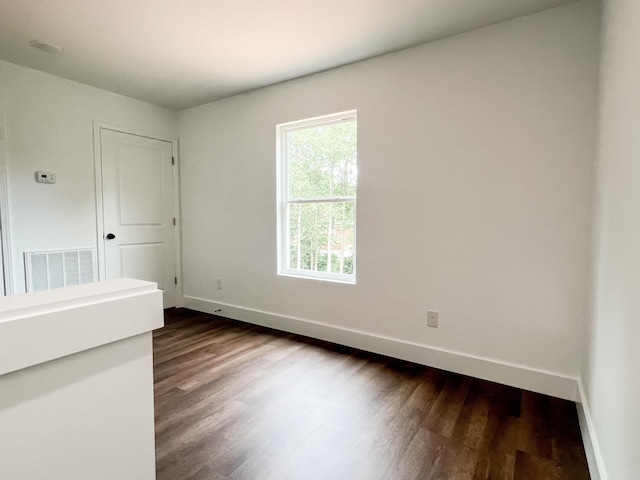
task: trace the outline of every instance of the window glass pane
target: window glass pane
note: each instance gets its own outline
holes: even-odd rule
[[[289,253],[289,268],[294,269],[346,274],[353,274],[354,230],[355,209],[353,202],[324,202],[320,203],[290,204],[287,211],[287,220],[289,227],[288,249]]]
[[[341,123],[325,125],[287,132],[288,187],[289,199],[310,198],[344,196],[356,196],[357,168],[357,129],[356,120]]]

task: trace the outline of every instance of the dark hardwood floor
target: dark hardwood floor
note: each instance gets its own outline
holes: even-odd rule
[[[154,354],[157,480],[243,479],[252,480],[348,480],[443,479],[576,480],[589,479],[574,403],[349,348],[179,308],[166,313],[166,326],[154,333]]]

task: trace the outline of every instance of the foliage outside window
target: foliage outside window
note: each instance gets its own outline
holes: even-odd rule
[[[278,183],[279,205],[278,213],[279,231],[279,274],[355,283],[356,207],[357,179],[357,126],[356,111],[351,111],[333,115],[278,125]]]

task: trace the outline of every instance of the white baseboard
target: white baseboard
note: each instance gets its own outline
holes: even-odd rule
[[[408,361],[536,392],[573,401],[578,399],[577,379],[552,372],[544,371],[490,359],[442,349],[435,347],[322,323],[228,304],[190,296],[184,296],[184,307],[207,313],[215,313],[221,316],[292,333],[298,334]]]
[[[584,446],[590,472],[591,480],[609,480],[605,470],[602,456],[595,430],[588,402],[586,398],[582,383],[578,378],[579,401],[577,404],[578,417]]]

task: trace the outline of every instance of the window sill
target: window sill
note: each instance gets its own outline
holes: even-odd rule
[[[308,280],[315,280],[319,281],[352,285],[356,284],[356,276],[337,275],[315,274],[312,272],[296,270],[287,270],[285,271],[278,272],[278,275],[287,277]]]

